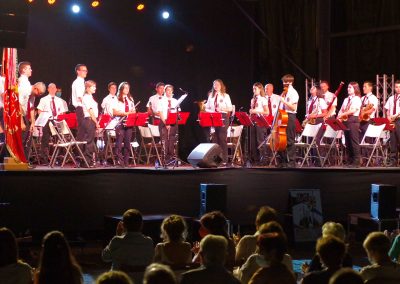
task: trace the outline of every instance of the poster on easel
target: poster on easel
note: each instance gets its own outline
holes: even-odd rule
[[[290,205],[292,214],[294,237],[295,242],[301,242],[314,241],[320,236],[321,232],[321,228],[323,223],[322,206],[321,207],[320,190],[318,189],[290,189],[289,191]]]

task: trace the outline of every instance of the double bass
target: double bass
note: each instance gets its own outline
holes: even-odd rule
[[[282,102],[280,101],[278,105],[278,108],[276,113],[271,127],[272,129],[271,133],[270,146],[271,150],[276,152],[285,150],[287,146],[287,138],[286,131],[288,120],[288,115],[286,111],[279,108]],[[288,91],[288,86],[284,86],[284,89],[281,95],[281,98],[285,98]]]

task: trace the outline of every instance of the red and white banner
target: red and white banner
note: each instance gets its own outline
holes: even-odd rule
[[[5,78],[5,92],[3,97],[4,99],[4,130],[7,149],[12,157],[14,158],[17,163],[27,163],[22,142],[21,115],[18,93],[17,74],[17,50],[14,48],[4,48],[3,51],[2,74]]]

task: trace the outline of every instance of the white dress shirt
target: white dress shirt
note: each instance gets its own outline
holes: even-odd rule
[[[114,100],[112,104],[110,107],[112,108],[111,112],[112,114],[113,110],[116,110],[120,112],[125,112],[125,101],[121,101],[117,99],[115,102]],[[126,97],[128,101],[128,111],[130,112],[135,111],[135,105],[134,101],[127,97]]]
[[[77,77],[73,83],[72,86],[72,104],[75,108],[79,106],[82,106],[82,98],[85,93],[85,82],[83,78],[79,77]]]
[[[211,95],[209,96],[207,101],[205,107],[206,112],[215,112],[226,113],[232,110],[232,105],[230,97],[228,94],[216,93],[215,95]]]
[[[85,94],[83,97],[82,101],[82,105],[85,119],[86,118],[91,116],[90,115],[89,110],[92,109],[95,117],[97,118],[98,116],[98,103],[94,100],[93,95]]]
[[[45,112],[53,113],[52,98],[53,98],[49,93],[48,95],[40,99],[37,109],[42,111]],[[64,100],[56,96],[54,96],[54,100],[55,108],[57,116],[62,113],[64,113],[68,111],[68,109],[65,109]]]
[[[168,117],[168,113],[176,113],[176,109],[178,101],[174,98],[172,97],[170,98],[164,97],[158,105],[158,110],[160,113],[163,119],[166,120]],[[169,109],[169,100],[171,102],[171,106]]]
[[[114,103],[118,101],[118,99],[116,95],[108,94],[103,100],[101,106],[103,110],[103,113],[107,114],[111,116],[113,116],[113,111],[112,107]]]
[[[268,102],[266,98],[261,96],[262,95],[256,95],[258,96],[252,98],[250,104],[250,108],[257,112],[258,113],[264,113],[264,107],[268,108]]]
[[[34,99],[28,100],[32,92],[32,87],[27,76],[25,75],[21,75],[18,80],[18,88],[19,98],[19,102],[22,108],[23,114],[24,115],[28,114],[27,113],[28,105],[29,101],[31,104],[31,109],[33,108],[32,101],[34,102]]]
[[[378,110],[378,99],[374,94],[370,93],[366,95],[365,95],[361,98],[362,106],[360,107],[365,107],[369,104],[372,104],[375,111],[370,114],[370,118],[375,118],[377,110]]]
[[[322,111],[327,109],[327,105],[324,99],[322,98],[318,98],[317,96],[313,97],[311,96],[307,103],[306,115],[310,114],[312,113],[318,115],[322,114]],[[312,105],[311,113],[310,112],[310,106]]]
[[[150,107],[153,112],[153,113],[157,113],[159,108],[159,106],[158,106],[162,99],[163,99],[164,95],[154,94],[156,95],[154,95],[150,97],[148,102],[146,106],[146,107]]]
[[[397,100],[398,101],[394,102],[395,95],[393,95],[387,100],[385,105],[384,107],[385,109],[390,111],[390,113],[392,116],[397,114],[400,113],[400,103],[399,105],[400,98],[400,94],[398,94],[397,96]],[[396,112],[394,112],[394,103],[396,103]]]
[[[271,100],[271,104],[272,114],[268,114],[275,116],[276,112],[277,112],[280,100],[280,96],[276,94],[271,94],[271,96],[267,95],[266,94],[267,106],[268,108],[268,101]]]
[[[361,104],[361,99],[359,96],[353,95],[352,96],[348,96],[344,101],[340,110],[339,113],[340,114],[349,110],[351,110],[355,112],[351,115],[353,115],[358,117],[360,112]]]
[[[289,85],[287,94],[286,95],[284,101],[289,103],[293,104],[295,108],[294,110],[290,110],[286,105],[282,103],[280,108],[284,110],[288,113],[291,113],[296,114],[297,112],[297,110],[299,98],[298,92],[294,89],[292,85]]]

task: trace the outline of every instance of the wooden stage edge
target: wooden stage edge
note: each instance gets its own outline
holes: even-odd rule
[[[38,167],[35,169],[21,172],[15,171],[0,171],[0,225],[6,225],[16,230],[45,231],[52,229],[59,229],[65,231],[88,231],[103,230],[104,215],[121,215],[127,208],[137,208],[144,214],[168,214],[173,213],[195,217],[199,215],[200,202],[199,183],[215,183],[227,185],[227,216],[233,224],[253,224],[257,208],[263,205],[270,205],[283,214],[288,212],[289,189],[320,189],[324,220],[346,221],[348,213],[370,212],[370,189],[372,183],[400,185],[400,168],[305,168],[301,169],[247,168],[195,169],[191,167],[179,167],[174,170],[154,169],[154,167],[77,169],[53,169]],[[400,205],[398,197],[396,206]]]

